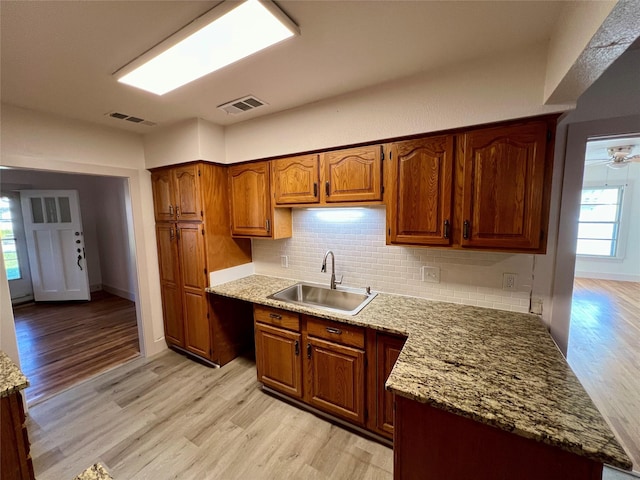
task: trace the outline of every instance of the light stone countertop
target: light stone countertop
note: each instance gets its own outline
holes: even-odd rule
[[[6,353],[0,350],[0,397],[10,396],[14,392],[22,390],[28,387],[29,383],[26,377],[9,357]]]
[[[96,463],[74,478],[74,480],[113,480],[113,478],[100,463]]]
[[[356,316],[348,316],[274,300],[265,297],[298,282],[293,280],[258,275],[207,288],[208,292],[260,304],[371,328],[385,332],[408,335],[408,339],[386,383],[386,388],[399,395],[601,462],[630,471],[632,463],[558,349],[540,319],[534,315],[432,301],[420,298],[386,294],[380,294]]]

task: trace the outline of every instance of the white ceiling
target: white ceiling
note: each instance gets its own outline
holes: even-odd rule
[[[288,109],[421,72],[434,71],[446,65],[518,49],[548,40],[563,2],[405,1],[282,1],[277,3],[301,28],[301,36],[280,44],[160,97],[117,83],[112,73],[216,4],[209,1],[62,1],[40,2],[1,0],[1,97],[3,102],[142,133],[150,132],[153,128],[105,117],[106,112],[117,111],[166,125],[188,118],[199,117],[223,126]],[[270,105],[238,116],[228,115],[216,109],[219,104],[251,93]]]
[[[586,145],[585,161],[587,164],[598,163],[611,159],[607,150],[608,148],[626,146],[632,146],[629,156],[640,155],[640,137],[636,136],[621,137],[614,137],[588,141]]]

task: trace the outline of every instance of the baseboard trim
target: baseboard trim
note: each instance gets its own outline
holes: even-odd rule
[[[133,302],[135,302],[135,295],[132,293],[115,287],[104,284],[102,286],[102,290],[106,291],[106,292],[129,300]]]

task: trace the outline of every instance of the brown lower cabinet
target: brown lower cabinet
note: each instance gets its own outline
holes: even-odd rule
[[[598,462],[531,439],[526,438],[407,398],[396,396],[396,418],[397,426],[394,439],[394,480],[431,479],[466,480],[471,478],[478,480],[511,479],[526,480],[568,480],[601,479],[603,466]]]
[[[254,304],[255,337],[257,376],[259,381],[269,388],[302,401],[313,407],[390,439],[393,435],[393,394],[384,390],[384,385],[404,343],[405,338],[361,327]]]
[[[35,478],[32,461],[30,454],[30,448],[25,421],[25,417],[21,393],[16,392],[0,398],[0,432],[1,436],[0,447],[0,478],[8,480],[26,480]]]

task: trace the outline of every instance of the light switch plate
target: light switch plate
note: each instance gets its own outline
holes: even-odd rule
[[[281,255],[280,259],[281,261],[281,267],[284,268],[288,268],[288,256],[286,255]]]
[[[440,283],[440,267],[423,266],[421,269],[422,275],[422,281],[429,283]]]

